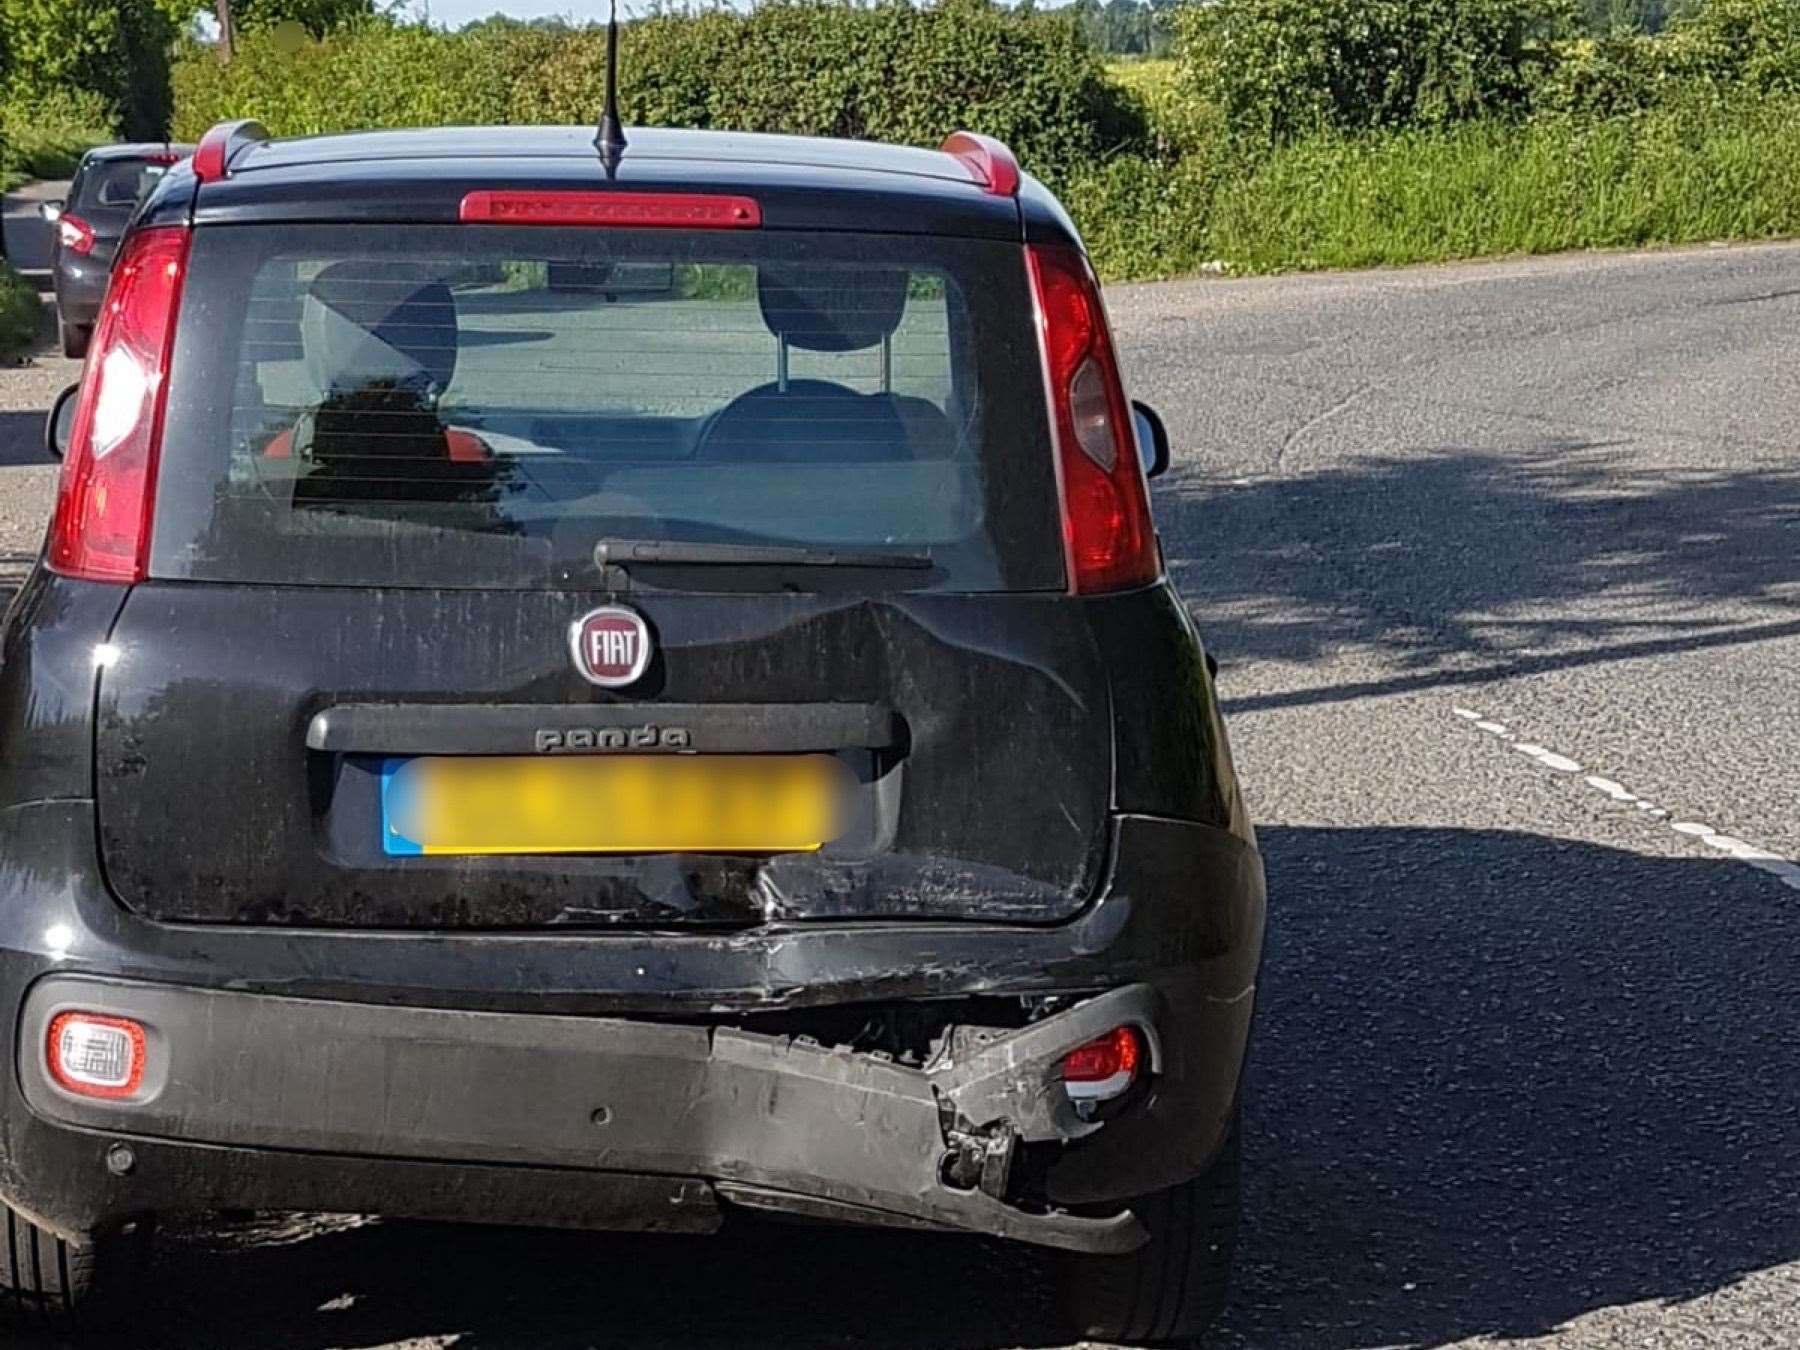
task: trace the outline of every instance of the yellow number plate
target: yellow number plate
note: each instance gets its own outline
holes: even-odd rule
[[[389,855],[698,852],[772,853],[816,850],[838,834],[848,771],[828,755],[640,756],[547,758],[521,757],[424,757],[392,761],[385,767],[382,792],[384,849]]]

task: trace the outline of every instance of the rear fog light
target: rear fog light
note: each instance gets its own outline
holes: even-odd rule
[[[115,1099],[133,1097],[143,1082],[148,1037],[143,1026],[131,1020],[79,1012],[66,1012],[53,1018],[48,1032],[46,1054],[48,1069],[55,1083],[71,1093],[92,1098]]]
[[[1062,1078],[1069,1097],[1077,1104],[1107,1102],[1122,1096],[1136,1082],[1143,1059],[1143,1047],[1138,1032],[1131,1026],[1121,1026],[1069,1052],[1062,1062]]]

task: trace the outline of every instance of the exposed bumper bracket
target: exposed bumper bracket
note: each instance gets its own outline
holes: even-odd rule
[[[57,1124],[189,1143],[488,1164],[521,1164],[708,1179],[723,1197],[751,1207],[868,1223],[958,1229],[1084,1252],[1127,1252],[1142,1244],[1146,1231],[1130,1211],[1098,1217],[1024,1208],[1005,1199],[1017,1144],[1079,1140],[1102,1126],[1077,1116],[1056,1075],[1066,1052],[1123,1023],[1141,1029],[1155,1069],[1161,1056],[1152,987],[1136,984],[1095,997],[1016,1032],[984,1031],[923,1070],[800,1040],[733,1029],[596,1018],[552,1017],[371,1006],[103,980],[59,973],[33,985],[23,1012],[19,1076],[32,1111]],[[149,1029],[151,1066],[136,1098],[102,1101],[74,1096],[51,1081],[41,1060],[49,1023],[59,1012],[83,1009],[136,1019]]]

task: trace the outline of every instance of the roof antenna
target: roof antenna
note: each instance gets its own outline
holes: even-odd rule
[[[607,34],[605,103],[595,143],[610,181],[615,175],[627,142],[617,111],[617,45],[618,41],[617,0],[612,0]]]

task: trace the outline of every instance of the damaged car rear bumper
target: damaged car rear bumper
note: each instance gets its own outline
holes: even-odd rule
[[[835,1221],[971,1231],[1082,1251],[1127,1251],[1141,1239],[1131,1199],[1180,1184],[1209,1167],[1232,1119],[1255,996],[1264,918],[1263,870],[1250,838],[1189,822],[1121,815],[1103,893],[1075,920],[1057,925],[890,923],[788,925],[721,933],[592,932],[381,934],[157,924],[119,908],[94,868],[92,804],[58,800],[0,812],[0,1049],[13,1071],[0,1077],[0,1199],[67,1236],[149,1216],[222,1209],[319,1210],[601,1229],[708,1231],[731,1205]],[[107,1102],[73,1096],[46,1076],[45,1037],[58,1008],[137,1018],[165,1043],[137,1098]],[[1094,1121],[1073,1112],[1055,1074],[1065,1052],[1124,1023],[1142,1030],[1149,1070],[1142,1088]],[[843,1020],[876,1008],[924,1011],[942,1047],[908,1062],[837,1047]]]
[[[94,1011],[147,1029],[143,1082],[128,1099],[93,1099],[54,1082],[43,1056],[25,1053],[19,1063],[23,1095],[34,1114],[55,1124],[116,1137],[368,1157],[564,1168],[706,1180],[725,1198],[758,1208],[965,1230],[1078,1251],[1128,1252],[1145,1236],[1128,1209],[1104,1217],[1022,1208],[1008,1200],[1011,1162],[1020,1145],[1071,1142],[1104,1127],[1077,1114],[1058,1076],[1065,1054],[1117,1026],[1136,1028],[1157,1058],[1157,996],[1147,984],[1116,989],[924,1070],[786,1035],[608,1018],[545,1017],[359,1005],[51,975],[33,987],[23,1012],[21,1045],[43,1046],[58,1015]]]

